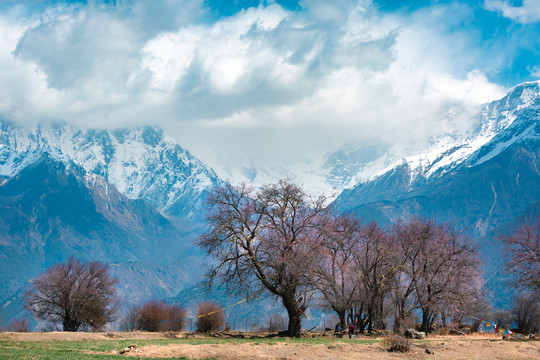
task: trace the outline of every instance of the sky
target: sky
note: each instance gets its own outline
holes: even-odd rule
[[[426,144],[432,138],[443,134],[466,131],[478,121],[478,109],[481,104],[500,98],[516,84],[540,79],[540,0],[411,1],[401,0],[262,0],[210,0],[24,1],[0,0],[0,118],[25,126],[48,121],[66,121],[81,127],[112,128],[159,125],[182,146],[210,164],[264,163],[287,164],[303,158],[307,163],[353,140],[384,147],[393,144]]]

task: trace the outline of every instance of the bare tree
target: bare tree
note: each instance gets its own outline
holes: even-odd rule
[[[279,313],[273,313],[270,317],[268,321],[268,331],[272,333],[278,331],[284,330],[286,325],[285,324],[285,319],[283,315]]]
[[[199,332],[207,332],[216,331],[222,329],[225,323],[225,317],[223,312],[220,306],[213,302],[204,302],[199,304],[197,311],[196,327]]]
[[[118,282],[109,275],[108,265],[94,261],[83,263],[71,257],[67,262],[53,266],[34,280],[33,284],[26,294],[25,305],[37,319],[49,321],[55,323],[61,323],[64,331],[76,331],[82,326],[88,326],[94,329],[98,329],[113,320],[113,316],[117,312],[119,303],[114,286]]]
[[[406,274],[404,286],[407,290],[401,293],[401,301],[413,295],[415,299],[411,301],[412,307],[419,307],[422,311],[422,331],[429,333],[438,313],[445,311],[449,308],[462,308],[472,303],[472,299],[482,296],[482,278],[479,269],[479,261],[477,251],[471,240],[447,225],[437,225],[431,220],[412,219],[410,222],[397,224],[396,235],[396,240],[405,256],[400,270]],[[405,316],[411,310],[410,306],[405,312]]]
[[[142,326],[141,312],[142,306],[138,305],[133,305],[127,312],[120,324],[120,331],[132,331],[141,330]]]
[[[206,218],[209,226],[208,231],[200,237],[198,243],[208,254],[218,260],[209,273],[210,285],[216,277],[233,288],[253,292],[267,291],[280,298],[289,315],[288,336],[299,336],[301,328],[301,319],[306,309],[309,298],[310,282],[305,270],[307,265],[313,258],[313,241],[321,217],[325,212],[325,199],[321,197],[314,199],[307,196],[300,187],[283,179],[277,183],[266,186],[257,191],[245,185],[235,186],[225,185],[216,189],[209,195],[208,200],[211,210]]]
[[[535,220],[525,220],[516,227],[510,235],[501,237],[507,246],[507,250],[512,254],[512,258],[509,263],[509,268],[513,274],[517,277],[517,284],[521,287],[530,290],[536,298],[540,298],[540,216],[537,216]]]
[[[539,299],[528,294],[515,297],[513,304],[511,312],[513,320],[517,327],[517,331],[523,334],[537,333],[540,328],[540,304]]]
[[[361,304],[363,309],[357,311],[357,319],[361,330],[366,323],[368,332],[372,332],[374,328],[381,329],[385,329],[385,300],[389,294],[392,284],[392,280],[396,272],[394,248],[392,240],[375,222],[372,222],[363,227],[359,247],[359,251],[355,253],[354,268],[360,276],[362,296],[363,300]],[[365,310],[366,317],[359,319],[358,317]]]
[[[511,312],[512,311],[500,309],[490,314],[492,320],[495,325],[496,323],[499,327],[506,328],[512,328],[513,316]]]
[[[359,278],[354,270],[354,257],[359,251],[358,247],[362,229],[357,219],[349,216],[329,216],[319,229],[319,235],[317,245],[317,256],[313,258],[310,268],[311,278],[315,287],[321,294],[322,302],[321,307],[335,311],[339,319],[341,328],[346,329],[347,311],[351,309],[360,286]]]

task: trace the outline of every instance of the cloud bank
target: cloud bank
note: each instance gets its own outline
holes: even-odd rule
[[[119,2],[114,5],[91,2],[87,4],[58,4],[30,12],[22,5],[12,5],[0,13],[0,118],[23,124],[31,124],[42,121],[64,120],[80,126],[113,128],[155,124],[163,126],[187,148],[207,161],[223,161],[227,158],[244,157],[261,162],[271,158],[290,159],[292,153],[304,158],[323,152],[353,139],[371,139],[383,144],[425,142],[432,136],[469,128],[476,119],[472,117],[480,104],[501,97],[508,88],[490,79],[508,60],[470,26],[462,26],[474,11],[468,4],[431,5],[411,12],[384,12],[369,1],[339,1],[303,0],[299,11],[290,11],[271,1],[225,16],[213,18],[203,0],[161,1],[152,2]],[[485,7],[522,22],[538,21],[536,0],[524,1],[520,8],[512,7],[501,1],[487,0]],[[537,75],[538,67],[532,66],[530,72]]]

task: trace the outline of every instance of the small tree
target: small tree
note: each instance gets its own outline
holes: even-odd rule
[[[399,296],[399,304],[405,304],[404,300],[412,296],[414,300],[407,302],[412,305],[408,310],[400,309],[401,314],[409,314],[412,308],[419,307],[422,311],[422,319],[421,330],[429,334],[439,312],[445,312],[452,308],[463,308],[471,306],[474,299],[482,296],[482,277],[479,271],[479,260],[477,250],[470,239],[448,225],[438,225],[432,220],[413,219],[408,222],[396,225],[394,232],[394,237],[399,249],[404,256],[398,263],[400,272],[405,274],[402,289],[408,289]]]
[[[187,323],[186,317],[187,317],[186,311],[178,305],[174,304],[173,305],[169,305],[168,310],[168,330],[171,331],[179,331],[177,332],[183,331]]]
[[[512,313],[510,311],[506,310],[498,309],[500,310],[495,311],[491,314],[491,318],[494,324],[496,324],[500,327],[505,328],[510,328],[512,327],[513,317]]]
[[[518,332],[525,334],[536,333],[540,328],[540,304],[539,299],[531,296],[523,295],[515,298],[513,302],[513,307],[511,311],[514,323],[516,324]]]
[[[94,261],[83,263],[71,257],[67,262],[53,266],[33,281],[33,285],[26,293],[25,305],[33,314],[35,318],[63,325],[63,331],[77,331],[82,326],[88,326],[94,329],[98,329],[113,320],[113,316],[117,312],[119,303],[114,286],[117,281],[110,276],[107,264]]]
[[[122,320],[120,326],[120,331],[133,331],[140,330],[142,326],[141,321],[141,305],[135,305],[130,308]]]
[[[168,307],[166,303],[162,301],[155,301],[153,300],[148,302],[143,305],[140,311],[140,323],[141,325],[140,330],[152,332],[156,332],[165,329],[166,325],[164,322],[168,320]]]
[[[393,279],[397,269],[395,265],[396,256],[394,250],[394,244],[392,238],[385,233],[375,222],[372,222],[362,228],[362,235],[360,239],[359,251],[355,253],[354,269],[360,275],[362,298],[362,303],[364,310],[357,311],[356,318],[361,325],[358,327],[363,331],[363,326],[367,321],[367,329],[370,333],[375,329],[385,329],[385,300],[389,294],[393,284]],[[365,317],[361,318],[361,313],[365,311]]]
[[[197,316],[196,325],[198,332],[207,332],[216,331],[222,329],[225,323],[225,317],[223,311],[218,311],[222,308],[213,302],[204,302],[199,304],[197,311]]]

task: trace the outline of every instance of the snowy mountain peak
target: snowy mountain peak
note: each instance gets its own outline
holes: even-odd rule
[[[451,136],[445,135],[435,139],[430,147],[420,154],[400,159],[388,167],[380,171],[370,178],[363,178],[364,182],[380,176],[395,167],[402,166],[403,162],[407,162],[411,170],[411,184],[416,181],[422,181],[427,178],[440,176],[465,163],[470,167],[476,163],[471,161],[474,154],[500,134],[506,130],[516,126],[515,121],[520,118],[527,118],[522,113],[526,110],[540,108],[540,81],[521,84],[517,86],[504,97],[483,106],[480,116],[481,120],[477,129],[459,136]],[[519,136],[514,136],[512,141],[500,142],[498,146],[494,146],[489,156],[493,157],[501,150],[518,140]]]
[[[535,106],[540,106],[540,81],[528,82],[517,86],[504,97],[497,101],[484,105],[482,112],[482,117],[481,128],[479,132],[481,136],[487,136],[495,134],[510,126],[516,118],[518,113],[523,109]]]
[[[145,199],[161,212],[170,217],[194,217],[203,205],[204,193],[212,186],[220,181],[213,171],[165,135],[160,127],[147,127],[113,130],[80,129],[63,122],[58,122],[29,128],[20,128],[3,122],[0,127],[0,175],[12,176],[37,159],[45,151],[55,158],[61,160],[71,161],[84,167],[87,171],[101,176],[114,185],[118,190],[131,199]]]
[[[470,120],[478,125],[464,132],[443,134],[430,140],[429,145],[420,151],[414,146],[406,148],[391,145],[385,149],[378,145],[369,145],[364,142],[352,142],[329,154],[322,170],[326,173],[326,181],[335,188],[348,189],[386,177],[388,173],[399,167],[404,174],[404,164],[408,169],[408,182],[411,188],[420,184],[431,178],[437,178],[461,166],[473,166],[491,158],[518,141],[539,135],[533,128],[538,125],[538,117],[533,113],[540,108],[540,80],[518,85],[501,99],[481,106],[476,117]]]

